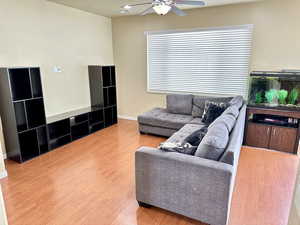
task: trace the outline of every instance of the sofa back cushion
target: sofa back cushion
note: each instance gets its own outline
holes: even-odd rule
[[[243,106],[244,102],[244,100],[242,96],[237,96],[233,98],[229,103],[230,105],[234,105],[239,109]]]
[[[193,95],[187,94],[189,95],[174,94],[170,94],[168,95],[167,96],[167,111],[170,113],[176,114],[180,114],[191,115],[192,109],[192,107]]]
[[[219,161],[225,163],[229,164],[236,167],[237,162],[239,158],[240,150],[242,145],[243,139],[243,134],[245,121],[246,109],[246,105],[243,105],[240,111],[237,119],[233,129],[229,137],[229,141],[226,150],[222,156]]]
[[[192,110],[192,115],[193,117],[197,117],[202,118],[203,113],[204,111],[205,105],[205,101],[209,100],[208,101],[229,103],[230,100],[232,100],[232,97],[218,97],[200,96],[195,96],[193,97]]]
[[[220,122],[214,123],[208,129],[207,133],[202,140],[198,147],[196,153],[195,151],[195,156],[208,159],[214,160],[216,161],[220,159],[220,158],[223,154],[228,143],[229,137],[229,133],[226,124],[222,121],[218,121]]]
[[[220,122],[224,123],[227,129],[228,129],[229,135],[232,130],[236,122],[236,120],[239,114],[239,110],[236,105],[231,105],[233,106],[229,106],[222,114],[222,115],[217,118],[214,122],[210,124],[209,128],[213,126],[214,126],[215,123],[219,123]]]

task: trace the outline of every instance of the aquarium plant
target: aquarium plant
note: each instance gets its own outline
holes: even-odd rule
[[[299,95],[298,90],[295,88],[293,88],[290,93],[288,99],[288,104],[290,104],[295,105]]]
[[[255,96],[255,103],[258,104],[262,103],[263,101],[262,91],[260,91],[256,93]]]
[[[288,96],[288,91],[283,89],[282,89],[278,91],[278,99],[280,104],[286,104],[286,99]]]
[[[277,103],[276,102],[276,101],[278,98],[278,91],[275,89],[271,89],[267,91],[266,90],[265,97],[266,98],[268,103],[271,104]]]

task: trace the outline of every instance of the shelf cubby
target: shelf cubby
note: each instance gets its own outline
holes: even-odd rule
[[[32,95],[34,98],[41,97],[43,96],[42,87],[40,72],[40,69],[38,68],[31,68],[29,69],[30,73],[30,76],[32,92]]]
[[[39,147],[40,153],[41,154],[48,152],[49,148],[48,149],[48,144],[47,131],[46,126],[42,126],[42,127],[37,128],[37,135]]]
[[[109,101],[109,105],[115,105],[116,103],[116,87],[110,87],[108,90]]]
[[[51,150],[62,146],[67,144],[71,142],[71,138],[70,134],[63,136],[59,138],[54,139],[50,141],[49,147]]]
[[[113,123],[113,111],[111,107],[107,108],[105,110],[105,126],[107,127],[112,125]]]
[[[83,122],[85,123],[81,123],[77,125],[72,126],[71,129],[71,133],[72,139],[73,141],[88,135],[89,133],[89,126],[88,122]]]
[[[27,130],[28,128],[26,116],[25,105],[23,101],[19,102],[15,102],[14,104],[15,118],[16,116],[17,131],[20,132]]]
[[[69,119],[65,119],[63,120],[48,124],[48,129],[50,141],[52,139],[56,139],[70,134],[70,121]]]
[[[110,73],[111,77],[111,85],[114,86],[116,85],[116,80],[115,71],[115,67],[111,67],[111,75]]]
[[[87,122],[89,119],[88,113],[84,113],[86,114],[83,114],[76,116],[70,118],[70,122],[71,126],[73,126],[80,123]]]
[[[92,125],[97,123],[102,122],[104,121],[104,117],[103,110],[96,110],[98,111],[93,111],[89,113],[89,123]]]
[[[93,133],[97,131],[101,130],[105,128],[104,122],[99,122],[101,123],[94,124],[89,126],[90,133]]]
[[[38,142],[37,133],[35,129],[31,130],[30,130],[20,133],[19,134],[19,143],[20,145],[22,162],[26,161],[35,157],[39,155],[40,154]]]
[[[107,87],[112,85],[111,80],[110,72],[111,70],[109,66],[104,66],[106,67],[102,67],[102,75],[103,87]]]
[[[9,69],[9,75],[11,90],[12,97],[13,101],[28,99],[32,98],[32,94],[31,87],[29,69],[27,68],[18,68],[14,69]]]
[[[34,128],[43,125],[47,124],[46,123],[45,113],[43,99],[41,98],[37,99],[34,99],[25,101],[26,111],[27,119],[29,128]]]

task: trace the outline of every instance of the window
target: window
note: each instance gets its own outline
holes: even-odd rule
[[[148,91],[153,92],[166,93],[175,92],[196,93],[216,95],[241,95],[247,98],[248,90],[248,84],[249,64],[251,52],[252,33],[253,25],[242,25],[233,27],[213,28],[184,31],[147,32],[148,85]]]

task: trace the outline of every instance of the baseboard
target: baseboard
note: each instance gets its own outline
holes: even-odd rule
[[[118,115],[118,118],[123,119],[129,120],[133,120],[135,121],[138,119],[136,117],[132,117],[123,115]]]
[[[2,179],[8,176],[7,170],[2,171],[4,172],[0,172],[0,179]]]

